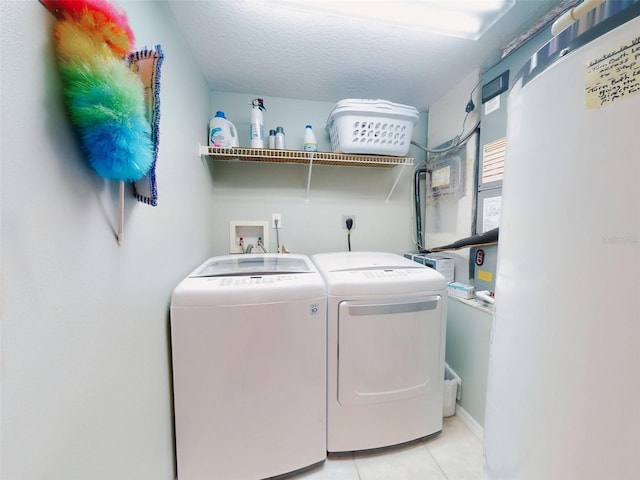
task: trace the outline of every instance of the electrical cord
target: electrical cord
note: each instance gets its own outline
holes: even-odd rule
[[[466,112],[465,116],[463,120],[461,131],[457,138],[460,138],[464,136],[464,128],[469,115],[469,114],[475,110],[475,105],[473,101],[473,95],[476,90],[480,85],[480,81],[474,88],[469,95],[469,99],[465,107],[465,112]],[[471,131],[475,131],[475,126]]]
[[[351,230],[353,226],[353,219],[351,218],[347,218],[345,223],[348,230],[347,241],[348,239],[348,251],[351,251],[351,244],[350,240]]]
[[[420,145],[413,141],[409,142],[413,145],[427,153],[435,154],[447,152],[457,147],[467,141],[472,134],[476,132],[480,124],[480,117],[470,131],[466,134],[464,134],[464,128],[467,120],[470,113],[475,110],[475,105],[472,98],[474,93],[480,85],[479,82],[472,90],[469,96],[469,99],[465,107],[465,111],[466,113],[462,123],[462,128],[460,134],[456,136],[448,142],[450,146],[438,149],[429,149]]]
[[[444,153],[449,151],[459,146],[468,140],[471,135],[475,133],[478,128],[480,124],[480,120],[477,121],[471,130],[463,137],[455,136],[451,141],[451,145],[447,147],[439,149],[429,149],[420,145],[413,141],[411,141],[411,144],[424,151],[431,154]]]

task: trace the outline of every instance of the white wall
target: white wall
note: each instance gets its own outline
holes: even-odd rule
[[[159,206],[152,207],[136,202],[127,189],[124,245],[118,247],[115,237],[117,184],[99,179],[81,155],[63,105],[52,45],[53,16],[38,2],[2,1],[1,6],[1,121],[1,325],[2,329],[0,477],[9,480],[161,480],[174,478],[173,428],[168,327],[168,307],[173,287],[198,263],[213,253],[214,226],[210,208],[214,201],[208,170],[197,154],[197,143],[207,140],[203,126],[208,122],[210,93],[162,2],[123,2],[139,48],[161,44],[165,54],[161,84],[160,150],[157,169]]]
[[[212,186],[214,194],[210,217],[215,222],[214,249],[216,254],[229,254],[229,220],[270,221],[272,213],[281,213],[283,227],[280,231],[280,241],[289,251],[311,255],[320,252],[347,250],[347,230],[342,228],[342,215],[356,215],[356,226],[351,235],[352,250],[376,250],[401,253],[415,249],[414,237],[415,223],[412,214],[411,186],[413,169],[398,167],[388,169],[351,167],[313,166],[309,194],[307,198],[308,167],[301,165],[234,163],[208,160],[212,170]],[[312,124],[317,137],[319,151],[330,151],[330,141],[324,126],[335,103],[308,101],[262,96],[256,93],[240,94],[212,92],[211,113],[221,109],[238,130],[241,146],[249,146],[250,103],[253,98],[263,97],[266,108],[264,115],[266,130],[283,125],[286,135],[288,149],[301,149],[305,124]],[[423,146],[426,142],[426,112],[423,112],[413,131],[413,139]],[[275,230],[270,229],[270,251],[275,252],[277,247]],[[420,159],[425,157],[420,150],[412,146],[408,154]],[[387,203],[386,199],[399,174],[401,179]]]
[[[474,216],[475,189],[474,178],[477,156],[477,133],[468,138],[467,147],[465,195],[458,199],[443,199],[426,209],[425,230],[425,246],[431,248],[448,244],[471,235]],[[475,107],[464,123],[464,133],[468,133],[477,122],[481,106],[480,95],[480,88],[476,88],[480,80],[480,71],[475,71],[459,82],[443,97],[430,107],[428,129],[429,148],[434,149],[449,142],[455,137],[461,134],[466,113],[465,108],[472,94]],[[469,249],[463,249],[455,252],[446,252],[446,256],[455,258],[455,276],[457,281],[469,281],[468,263]]]

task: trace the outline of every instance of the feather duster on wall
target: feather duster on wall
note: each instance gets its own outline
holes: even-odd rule
[[[155,50],[130,53],[134,43],[134,35],[128,24],[126,14],[106,0],[39,0],[43,5],[57,17],[54,31],[56,53],[63,85],[65,102],[72,121],[79,133],[81,143],[91,165],[100,177],[119,181],[119,207],[120,215],[117,236],[118,244],[122,244],[124,233],[124,182],[133,182],[137,200],[157,206],[155,168],[158,151],[159,95],[159,72],[163,57],[159,44]],[[145,88],[151,93],[145,97]]]
[[[126,14],[105,0],[41,0],[44,5],[55,13],[58,19],[55,25],[55,48],[64,90],[64,97],[72,122],[78,130],[82,146],[86,152],[91,165],[100,177],[127,182],[135,182],[148,173],[154,160],[154,149],[151,137],[151,126],[147,119],[143,83],[137,75],[131,71],[125,57],[131,50],[134,44],[134,36],[127,22]]]

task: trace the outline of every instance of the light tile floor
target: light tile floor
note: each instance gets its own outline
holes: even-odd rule
[[[301,472],[283,476],[275,477],[279,480],[480,480],[482,476],[482,443],[456,416],[443,418],[443,430],[439,435],[395,447],[390,447],[373,451],[338,454],[330,454],[324,463]]]

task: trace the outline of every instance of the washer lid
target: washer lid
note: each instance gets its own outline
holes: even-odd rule
[[[237,276],[286,274],[316,272],[306,256],[298,255],[266,254],[246,254],[244,255],[230,255],[210,258],[193,272],[190,276],[191,278],[204,277]]]

